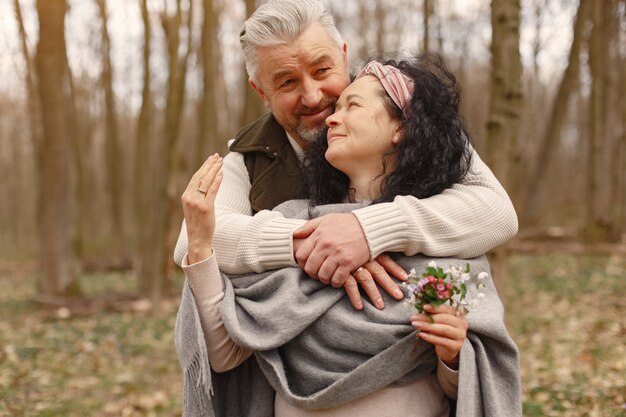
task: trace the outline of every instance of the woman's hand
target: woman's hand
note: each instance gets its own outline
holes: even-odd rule
[[[434,307],[431,305],[425,305],[426,312],[430,313],[430,317],[425,314],[419,314],[411,316],[411,325],[418,330],[418,337],[434,345],[437,355],[446,365],[452,369],[458,369],[459,361],[459,355],[467,334],[468,324],[462,311],[458,311],[455,307],[448,305],[442,305],[438,307]]]
[[[222,179],[222,174],[220,170],[222,165],[222,159],[217,153],[207,159],[199,170],[194,174],[181,198],[186,225],[188,240],[188,263],[192,264],[208,258],[212,252],[212,243],[215,227],[215,221],[214,200]]]

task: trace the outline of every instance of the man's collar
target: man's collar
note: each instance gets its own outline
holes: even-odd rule
[[[296,155],[301,163],[303,162],[304,158],[304,151],[303,149],[295,139],[291,137],[291,135],[287,132],[285,132],[288,139]]]

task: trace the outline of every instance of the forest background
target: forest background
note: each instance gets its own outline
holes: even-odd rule
[[[227,152],[227,142],[241,126],[266,111],[248,86],[237,37],[242,21],[262,2],[207,0],[0,0],[0,295],[0,415],[175,415],[180,412],[181,381],[173,348],[172,330],[182,279],[171,258],[182,218],[180,195],[192,173],[211,152]],[[477,150],[509,192],[521,221],[519,236],[490,254],[497,284],[506,304],[508,323],[522,353],[525,415],[626,416],[626,303],[622,300],[626,284],[626,0],[358,1],[325,1],[347,42],[352,71],[378,51],[429,51],[441,53],[462,87],[462,109]]]

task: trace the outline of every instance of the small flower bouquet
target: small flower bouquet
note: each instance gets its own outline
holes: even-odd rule
[[[433,261],[431,261],[422,276],[418,276],[414,268],[409,273],[408,280],[402,285],[406,286],[408,299],[406,301],[417,309],[418,313],[424,313],[424,306],[430,304],[436,307],[446,303],[456,307],[458,311],[468,312],[468,306],[473,309],[478,305],[479,299],[486,296],[479,290],[486,286],[483,280],[489,276],[485,271],[471,276],[469,264],[464,268],[458,268],[452,267],[445,271]],[[470,284],[470,281],[474,281],[478,290],[476,297],[471,299],[469,302],[465,300],[468,292],[466,284]]]

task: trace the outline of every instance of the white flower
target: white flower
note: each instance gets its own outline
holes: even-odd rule
[[[468,273],[465,273],[461,274],[461,280],[462,282],[466,282],[470,280],[470,274]]]
[[[485,294],[481,292],[477,294],[477,297],[480,299],[485,297]]]
[[[477,288],[480,289],[485,288],[487,285],[485,283],[481,282],[477,284]]]
[[[409,272],[409,277],[414,277],[416,276],[416,272],[415,268],[412,268]]]
[[[477,276],[477,279],[480,280],[486,279],[488,277],[488,273],[483,271],[484,272],[480,272]]]
[[[430,261],[428,264],[428,266],[433,268],[437,268],[437,265],[435,261]]]

